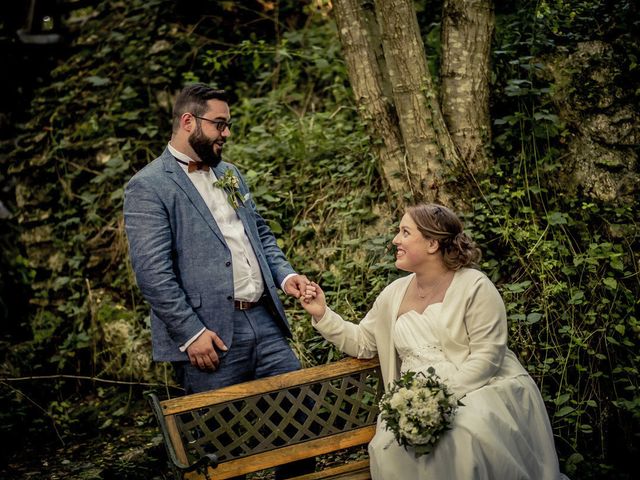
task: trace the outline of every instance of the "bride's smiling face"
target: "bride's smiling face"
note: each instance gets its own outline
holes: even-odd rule
[[[415,222],[407,212],[401,220],[398,233],[394,238],[392,242],[396,247],[396,260],[395,264],[397,268],[406,271],[414,272],[417,268],[425,263],[429,257],[429,253],[432,248],[432,241],[427,240],[420,232]]]

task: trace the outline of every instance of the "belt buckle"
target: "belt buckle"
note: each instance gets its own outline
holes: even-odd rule
[[[238,310],[243,311],[250,309],[252,305],[252,302],[245,301],[241,300],[237,300]]]

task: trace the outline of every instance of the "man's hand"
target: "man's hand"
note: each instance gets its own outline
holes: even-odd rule
[[[284,286],[284,290],[286,294],[298,298],[304,294],[307,286],[311,284],[308,278],[304,275],[300,275],[296,274],[287,280]]]
[[[216,370],[219,363],[219,359],[215,347],[226,352],[227,348],[223,341],[218,337],[216,333],[210,330],[205,330],[196,340],[187,347],[187,351],[191,364],[202,370]]]

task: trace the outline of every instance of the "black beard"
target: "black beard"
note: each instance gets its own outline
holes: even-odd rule
[[[216,167],[222,160],[221,154],[216,153],[213,148],[216,142],[216,141],[205,136],[200,129],[188,138],[188,142],[203,163],[212,167]]]

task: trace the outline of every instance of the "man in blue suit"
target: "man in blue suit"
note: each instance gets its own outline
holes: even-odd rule
[[[199,392],[299,369],[300,365],[286,339],[292,334],[276,289],[298,298],[309,283],[307,277],[296,273],[286,259],[269,227],[257,211],[245,181],[235,166],[221,160],[223,147],[230,134],[230,113],[226,93],[201,84],[187,86],[177,97],[173,113],[173,130],[170,142],[162,154],[132,177],[125,190],[124,213],[131,260],[138,284],[151,309],[151,323],[154,360],[172,362],[180,382],[188,393]]]

